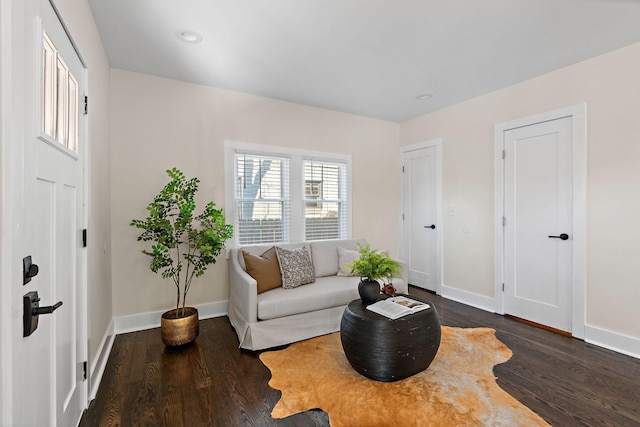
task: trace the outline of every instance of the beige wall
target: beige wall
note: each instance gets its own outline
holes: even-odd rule
[[[640,43],[398,125],[382,121],[112,69],[110,79],[107,60],[85,0],[58,0],[58,5],[89,66],[91,106],[90,123],[92,150],[90,160],[91,181],[89,271],[91,354],[92,358],[112,316],[166,309],[173,304],[173,288],[149,271],[134,229],[128,226],[130,219],[144,216],[144,206],[165,181],[164,169],[174,166],[202,179],[202,190],[224,208],[223,142],[231,140],[353,154],[354,236],[366,237],[374,245],[397,253],[397,146],[443,137],[444,259],[443,284],[489,297],[493,296],[493,125],[586,101],[588,110],[588,199],[587,322],[591,325],[639,338],[640,312],[634,305],[640,298],[640,267],[637,244],[640,232],[634,225],[640,211],[640,198],[635,196],[640,182],[640,144],[638,140],[640,109]],[[226,262],[223,257],[194,287],[189,302],[195,304],[226,300],[228,291]],[[447,215],[450,207],[455,208],[456,216]]]
[[[174,286],[149,270],[149,258],[139,252],[144,245],[136,241],[137,231],[128,225],[132,218],[145,218],[145,207],[167,181],[165,170],[174,166],[180,168],[189,177],[198,176],[201,180],[201,199],[214,200],[219,207],[224,207],[225,195],[224,168],[224,141],[228,140],[348,154],[353,155],[353,235],[368,238],[373,246],[387,248],[397,255],[397,169],[399,125],[392,123],[223,90],[119,70],[111,70],[112,201],[111,206],[113,246],[113,315],[117,316],[169,309],[175,304]],[[222,255],[202,278],[195,280],[187,302],[192,305],[226,300],[228,296],[228,272],[226,259]]]
[[[444,138],[443,149],[444,266],[443,283],[448,286],[493,298],[493,169],[493,126],[515,119],[586,102],[588,150],[587,179],[587,325],[640,339],[640,261],[640,228],[637,223],[640,215],[640,77],[640,43],[627,47],[493,93],[418,118],[401,125],[400,145],[406,145],[438,137]],[[455,206],[456,216],[447,216],[450,206]],[[468,226],[468,234],[462,231]]]
[[[90,151],[89,156],[89,193],[90,191],[88,226],[88,283],[89,349],[89,364],[95,360],[99,346],[107,330],[112,318],[111,261],[110,196],[111,181],[110,176],[109,103],[109,81],[110,66],[88,4],[86,0],[57,0],[56,4],[88,68],[88,94],[90,99],[89,130]]]

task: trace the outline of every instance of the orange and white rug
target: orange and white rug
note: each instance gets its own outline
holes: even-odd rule
[[[428,369],[407,379],[390,383],[378,382],[359,375],[351,366],[344,355],[338,332],[296,343],[283,350],[261,353],[260,358],[273,374],[269,386],[281,391],[282,395],[272,411],[273,418],[283,418],[296,413],[318,408],[328,412],[332,427],[420,426],[549,426],[545,421],[498,386],[493,373],[493,367],[510,359],[512,352],[495,337],[495,330],[487,328],[463,328],[442,327],[442,339],[438,354]]]

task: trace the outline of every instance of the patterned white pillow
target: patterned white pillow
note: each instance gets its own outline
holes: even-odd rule
[[[339,269],[337,276],[355,276],[351,272],[351,266],[352,262],[360,258],[360,253],[356,250],[352,250],[340,247],[337,248],[338,253]]]
[[[291,250],[286,249],[276,246],[276,253],[280,267],[282,278],[282,287],[285,289],[291,289],[306,284],[315,282],[315,273],[310,255],[304,247],[298,248]]]

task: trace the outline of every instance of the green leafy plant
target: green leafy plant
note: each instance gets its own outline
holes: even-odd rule
[[[130,226],[143,230],[137,239],[139,241],[152,242],[151,250],[146,249],[141,252],[151,257],[150,269],[155,273],[160,272],[163,278],[171,278],[176,286],[177,297],[176,306],[176,317],[180,317],[184,311],[187,295],[194,277],[199,277],[203,275],[208,266],[215,263],[227,240],[233,236],[233,227],[225,222],[225,218],[221,209],[215,209],[215,202],[209,202],[201,214],[193,216],[196,206],[194,199],[200,181],[197,177],[187,180],[180,170],[174,168],[166,171],[171,180],[146,208],[149,214],[145,220],[136,219],[132,220]],[[182,301],[182,310],[179,309]]]
[[[401,266],[398,262],[389,257],[388,253],[372,250],[368,244],[365,246],[358,244],[357,247],[361,257],[350,264],[352,274],[356,274],[360,276],[361,280],[365,280],[374,281],[380,279],[385,283],[390,282],[393,276],[399,275]]]

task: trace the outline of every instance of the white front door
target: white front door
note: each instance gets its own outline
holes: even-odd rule
[[[504,134],[505,159],[504,164],[504,212],[505,216],[504,237],[505,256],[504,307],[505,313],[565,331],[572,331],[572,302],[573,212],[572,121],[571,116],[508,130]]]
[[[432,291],[437,291],[439,279],[439,240],[441,224],[439,220],[439,184],[438,173],[439,159],[438,152],[440,145],[432,145],[415,149],[408,149],[402,153],[403,173],[403,228],[404,246],[402,256],[407,264],[410,284]]]
[[[22,49],[15,49],[16,70],[22,69],[18,91],[23,104],[22,175],[21,205],[22,219],[16,238],[16,246],[22,252],[19,257],[30,256],[40,271],[15,295],[38,291],[41,307],[63,302],[52,313],[39,315],[37,328],[30,336],[23,336],[22,301],[18,302],[20,317],[14,317],[14,331],[19,330],[13,340],[13,399],[12,410],[13,426],[76,426],[86,404],[86,385],[83,381],[83,366],[87,351],[86,328],[86,267],[82,232],[85,223],[83,163],[86,147],[84,136],[83,102],[85,90],[85,70],[51,4],[45,0],[24,0],[23,5],[23,26],[14,30],[14,40],[22,40]]]

